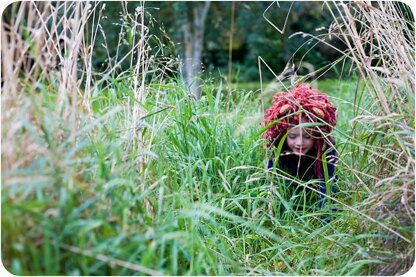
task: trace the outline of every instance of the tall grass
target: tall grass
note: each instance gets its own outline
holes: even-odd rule
[[[94,37],[105,32],[98,27],[103,7],[100,3],[87,8],[83,2],[48,3],[25,2],[12,4],[13,21],[2,25],[2,77],[2,233],[2,261],[7,270],[17,275],[271,275],[279,274],[302,275],[341,275],[400,274],[409,269],[413,261],[414,245],[414,117],[414,82],[407,66],[399,76],[405,87],[398,91],[397,82],[388,83],[383,75],[370,75],[372,68],[363,67],[359,81],[318,81],[320,89],[328,92],[339,108],[339,122],[335,135],[340,155],[338,169],[338,193],[333,195],[331,219],[328,223],[322,220],[327,211],[316,207],[299,208],[305,200],[302,194],[293,193],[281,176],[270,176],[264,167],[266,155],[259,125],[263,111],[258,92],[239,90],[228,105],[227,91],[214,80],[205,80],[201,101],[195,101],[188,95],[179,78],[165,75],[170,69],[158,62],[158,56],[148,54],[152,35],[146,25],[148,19],[143,5],[130,15],[125,5],[120,36],[131,34],[126,40],[132,50],[126,57],[112,57],[106,72],[92,72]],[[359,20],[363,27],[369,9],[400,19],[391,9],[354,4],[347,9],[355,15],[343,14],[344,20]],[[43,57],[54,52],[50,49],[66,50],[59,57],[65,61],[57,68],[44,68]],[[60,31],[64,34],[84,34],[71,38],[71,47],[59,44]],[[345,26],[354,22],[337,22],[334,26],[339,36],[349,36]],[[131,70],[120,71],[120,63],[130,61]],[[345,12],[342,4],[328,7],[335,12]],[[383,65],[393,73],[388,63],[394,61],[385,55]],[[387,99],[388,110],[378,97],[381,92]],[[88,24],[95,25],[91,34],[82,29]],[[30,66],[26,72],[21,64],[30,62]],[[358,51],[352,47],[345,58]],[[313,181],[298,186],[315,186]],[[355,58],[358,67],[365,64]],[[373,85],[375,79],[382,83]]]
[[[354,2],[350,3],[323,4],[324,8],[328,9],[335,21],[320,35],[300,34],[311,37],[310,41],[323,43],[337,49],[328,43],[334,36],[345,44],[346,50],[336,49],[344,55],[338,62],[351,65],[351,69],[345,68],[345,72],[355,72],[358,78],[354,94],[347,98],[341,99],[336,87],[332,86],[342,119],[345,114],[343,108],[353,107],[353,117],[348,124],[341,123],[334,134],[337,139],[340,155],[338,168],[341,175],[349,182],[344,185],[339,183],[346,194],[343,199],[351,212],[360,213],[364,220],[362,224],[355,226],[360,230],[369,230],[381,238],[367,241],[371,245],[368,257],[373,257],[381,263],[369,271],[376,274],[402,274],[412,266],[414,258],[414,218],[415,134],[415,84],[414,17],[409,7],[404,4],[396,2]]]
[[[385,261],[376,268],[378,274],[396,274],[405,272],[412,266],[414,259],[414,197],[415,151],[414,145],[415,127],[414,119],[415,111],[415,83],[414,70],[415,66],[414,35],[414,19],[409,7],[396,2],[360,3],[342,4],[328,7],[335,18],[333,25],[334,33],[344,41],[348,47],[347,54],[358,71],[363,88],[354,95],[355,117],[351,122],[352,132],[348,141],[352,157],[351,164],[345,170],[357,171],[354,179],[358,181],[355,190],[360,191],[359,187],[365,187],[366,191],[359,207],[379,223],[376,229],[377,234],[386,234],[384,224],[397,232],[395,236],[381,239],[377,241],[371,255]],[[359,112],[360,102],[364,98],[369,98],[372,102],[366,113]]]

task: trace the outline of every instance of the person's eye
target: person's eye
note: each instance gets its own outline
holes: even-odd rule
[[[309,135],[304,135],[305,140],[306,139],[310,139],[312,137]]]
[[[291,139],[295,139],[296,137],[296,135],[289,135],[287,136]]]

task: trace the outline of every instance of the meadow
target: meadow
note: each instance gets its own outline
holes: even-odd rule
[[[408,43],[395,37],[378,46],[389,52],[377,68],[367,66],[363,61],[366,57],[360,50],[361,41],[356,41],[346,55],[358,64],[359,71],[345,79],[315,80],[318,89],[327,93],[337,107],[338,123],[333,133],[339,157],[337,168],[337,193],[329,195],[332,204],[327,209],[298,209],[299,197],[290,194],[278,178],[266,170],[266,151],[260,123],[268,103],[252,85],[231,88],[218,79],[204,80],[201,100],[193,100],[180,77],[169,76],[156,58],[146,54],[145,32],[138,31],[133,47],[137,56],[131,58],[132,68],[116,76],[114,69],[99,75],[89,71],[90,52],[85,49],[78,52],[83,62],[74,66],[70,55],[65,56],[58,75],[44,69],[39,60],[35,79],[33,70],[15,75],[5,69],[2,93],[1,253],[4,267],[14,275],[400,275],[412,268],[414,256],[414,77],[410,68],[414,68],[414,57],[410,50],[403,52],[393,43]],[[70,79],[80,66],[85,66],[81,79],[95,85],[80,88],[78,79]],[[21,55],[9,55],[4,57],[10,64],[18,64]],[[396,70],[392,65],[398,56],[403,63]],[[347,13],[343,26],[353,26],[347,19],[356,20]],[[295,180],[300,186],[315,187],[313,181],[305,183]],[[366,8],[355,7],[364,21]],[[52,32],[50,43],[59,41]],[[364,42],[368,33],[361,31]],[[85,19],[81,8],[80,21]]]

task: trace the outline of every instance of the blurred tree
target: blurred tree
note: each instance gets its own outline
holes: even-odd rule
[[[173,5],[175,12],[175,17],[179,21],[183,44],[183,62],[184,64],[183,69],[186,82],[189,86],[190,92],[196,99],[200,99],[200,87],[201,83],[200,79],[202,59],[202,53],[204,44],[205,30],[205,22],[211,2],[207,1],[202,2],[196,1],[187,2],[183,1],[184,2],[175,2]]]

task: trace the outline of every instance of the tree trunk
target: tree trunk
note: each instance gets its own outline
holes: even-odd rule
[[[204,2],[192,2],[192,19],[188,17],[182,26],[182,29],[184,37],[184,66],[185,80],[189,88],[190,92],[197,100],[200,99],[201,80],[200,79],[202,59],[202,53],[204,40],[205,26],[205,22],[211,1],[206,1]]]

